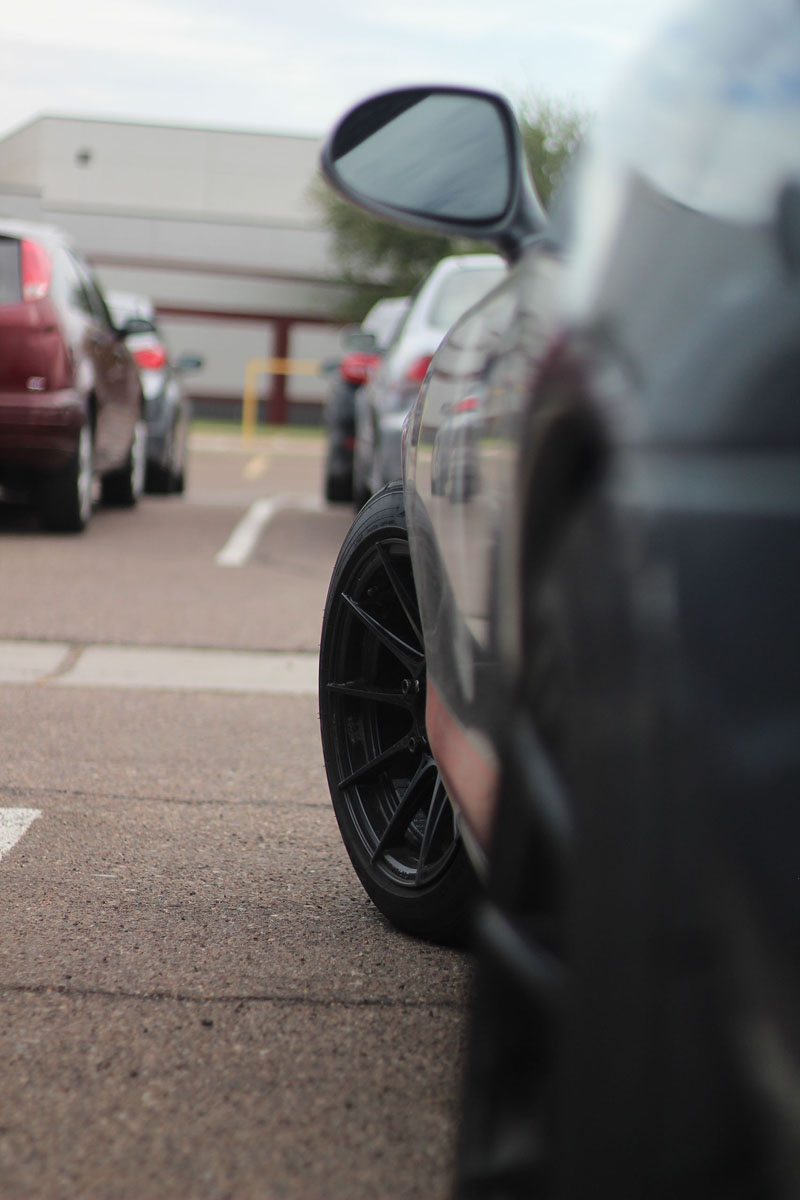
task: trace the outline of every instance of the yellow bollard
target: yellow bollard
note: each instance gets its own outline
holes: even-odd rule
[[[259,377],[264,374],[273,375],[277,374],[292,375],[298,374],[315,375],[320,374],[320,364],[318,360],[306,360],[282,358],[253,358],[246,363],[242,400],[242,439],[246,442],[252,440],[257,425],[258,385]]]

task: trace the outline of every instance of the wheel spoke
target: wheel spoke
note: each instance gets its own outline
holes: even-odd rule
[[[375,756],[339,781],[339,787],[347,788],[361,781],[378,772],[388,761],[407,750],[408,737],[404,737]]]
[[[423,784],[432,767],[432,760],[426,757],[420,763],[389,821],[372,855],[373,863],[384,853],[388,846],[394,843],[404,835],[414,817],[422,807],[425,802],[427,794]]]
[[[410,626],[421,647],[423,641],[417,606],[397,572],[385,546],[382,544],[377,547],[377,552],[389,582],[402,607]]]
[[[421,671],[424,665],[424,658],[420,651],[409,644],[364,609],[348,594],[343,593],[342,598],[350,607],[357,617],[392,654],[416,677]]]
[[[438,832],[444,820],[448,818],[453,819],[452,810],[440,775],[437,769],[432,799],[426,822],[423,838],[417,865],[417,880],[419,881],[424,871]]]
[[[327,683],[328,691],[358,699],[362,699],[379,703],[384,703],[408,709],[410,707],[408,698],[396,689],[391,689],[360,681],[350,681],[342,683]]]

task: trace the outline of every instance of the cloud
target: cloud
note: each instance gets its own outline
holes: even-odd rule
[[[433,80],[472,83],[519,96],[534,90],[594,107],[650,16],[663,9],[670,0],[607,0],[600,10],[595,0],[562,0],[555,11],[550,0],[436,0],[340,0],[334,11],[328,0],[297,0],[278,9],[255,0],[133,0],[69,0],[30,0],[4,14],[4,37],[0,47],[0,135],[42,111],[289,131],[323,132],[345,107],[368,94],[396,84]]]

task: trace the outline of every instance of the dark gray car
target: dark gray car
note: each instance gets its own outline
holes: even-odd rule
[[[188,432],[191,418],[191,405],[184,388],[184,375],[202,368],[204,360],[199,355],[188,353],[175,360],[171,357],[157,320],[152,302],[146,297],[130,293],[111,291],[106,297],[115,324],[120,328],[133,318],[140,322],[140,331],[128,338],[128,346],[138,367],[145,404],[147,428],[146,470],[145,485],[147,491],[157,493],[182,493],[185,487]]]
[[[401,929],[437,939],[466,936],[478,872],[486,890],[472,925],[481,962],[456,1185],[457,1198],[790,1197],[800,1195],[800,803],[800,407],[800,9],[794,0],[704,0],[680,14],[633,72],[586,148],[548,220],[530,188],[515,120],[503,99],[461,88],[409,88],[367,100],[340,123],[324,151],[325,172],[346,196],[386,219],[488,241],[510,260],[508,277],[452,328],[432,363],[408,424],[404,481],[374,495],[349,530],[331,579],[319,653],[322,742],[334,809],[355,870],[380,910]],[[470,481],[447,495],[446,480]]]

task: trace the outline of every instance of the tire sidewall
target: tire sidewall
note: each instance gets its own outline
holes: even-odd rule
[[[343,736],[327,687],[336,658],[343,619],[343,593],[373,548],[382,542],[408,539],[402,484],[393,482],[371,498],[355,519],[344,541],[332,574],[324,614],[320,647],[319,700],[323,754],[334,811],[346,849],[363,886],[375,904],[393,924],[408,932],[446,942],[464,941],[475,884],[475,876],[462,842],[458,843],[445,870],[427,885],[412,888],[396,883],[373,866],[362,836],[354,821],[347,798],[338,781],[337,738]]]

